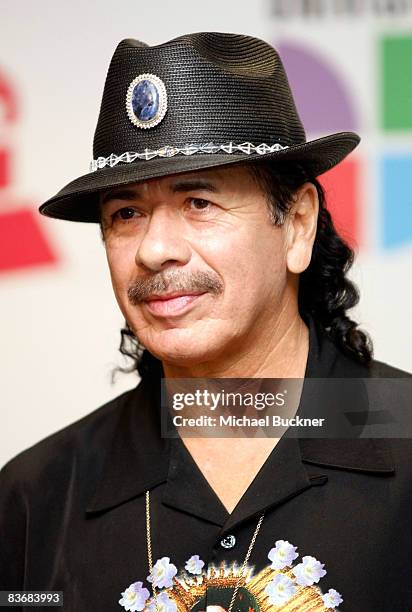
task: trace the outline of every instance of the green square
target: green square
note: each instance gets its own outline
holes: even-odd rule
[[[412,130],[412,35],[388,36],[381,39],[380,44],[382,72],[381,106],[383,129],[388,130]]]

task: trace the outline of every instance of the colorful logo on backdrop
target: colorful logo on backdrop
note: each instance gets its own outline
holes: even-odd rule
[[[13,140],[14,132],[18,119],[18,110],[17,95],[10,81],[0,71],[0,122],[1,136],[0,147],[0,272],[6,272],[32,269],[56,263],[57,257],[35,205],[15,192],[14,185],[14,165],[16,154]]]
[[[377,130],[383,143],[372,160],[367,160],[356,150],[348,159],[320,177],[320,181],[326,189],[329,207],[337,227],[350,243],[362,246],[364,234],[369,226],[362,200],[361,177],[368,164],[378,163],[375,174],[379,182],[375,191],[377,199],[368,210],[378,217],[379,234],[372,240],[383,249],[393,249],[412,242],[412,191],[410,187],[412,170],[412,35],[385,35],[380,38],[377,49],[379,81],[371,94],[379,105],[379,123]],[[276,45],[286,69],[300,115],[309,139],[321,133],[344,131],[362,131],[355,96],[339,71],[329,60],[312,49],[295,42],[279,41]]]

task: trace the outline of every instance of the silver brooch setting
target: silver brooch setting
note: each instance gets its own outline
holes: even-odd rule
[[[167,110],[167,94],[165,85],[161,79],[155,75],[150,73],[144,73],[137,76],[130,84],[127,91],[126,100],[126,107],[128,116],[131,122],[136,126],[142,129],[149,129],[159,124],[163,119]]]

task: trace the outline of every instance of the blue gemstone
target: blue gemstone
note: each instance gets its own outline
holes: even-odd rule
[[[134,87],[132,95],[132,106],[135,116],[141,121],[148,121],[154,118],[158,112],[159,106],[159,92],[157,86],[148,80],[143,80]]]

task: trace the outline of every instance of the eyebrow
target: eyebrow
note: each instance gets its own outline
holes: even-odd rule
[[[193,179],[180,180],[173,184],[170,189],[171,193],[183,193],[191,191],[208,191],[212,193],[217,193],[219,190],[215,184],[204,179],[198,179]],[[101,202],[103,204],[112,199],[116,199],[132,201],[140,197],[138,188],[131,189],[125,188],[126,189],[112,190],[103,195]]]
[[[136,190],[128,189],[124,189],[120,190],[111,190],[105,194],[103,196],[101,200],[101,205],[112,199],[116,199],[127,200],[131,201],[137,198],[138,194]]]
[[[188,179],[179,181],[173,184],[171,188],[172,193],[180,193],[190,191],[195,191],[200,190],[209,191],[213,193],[217,193],[219,191],[216,185],[210,182],[205,179],[199,179],[196,178],[192,179]]]

